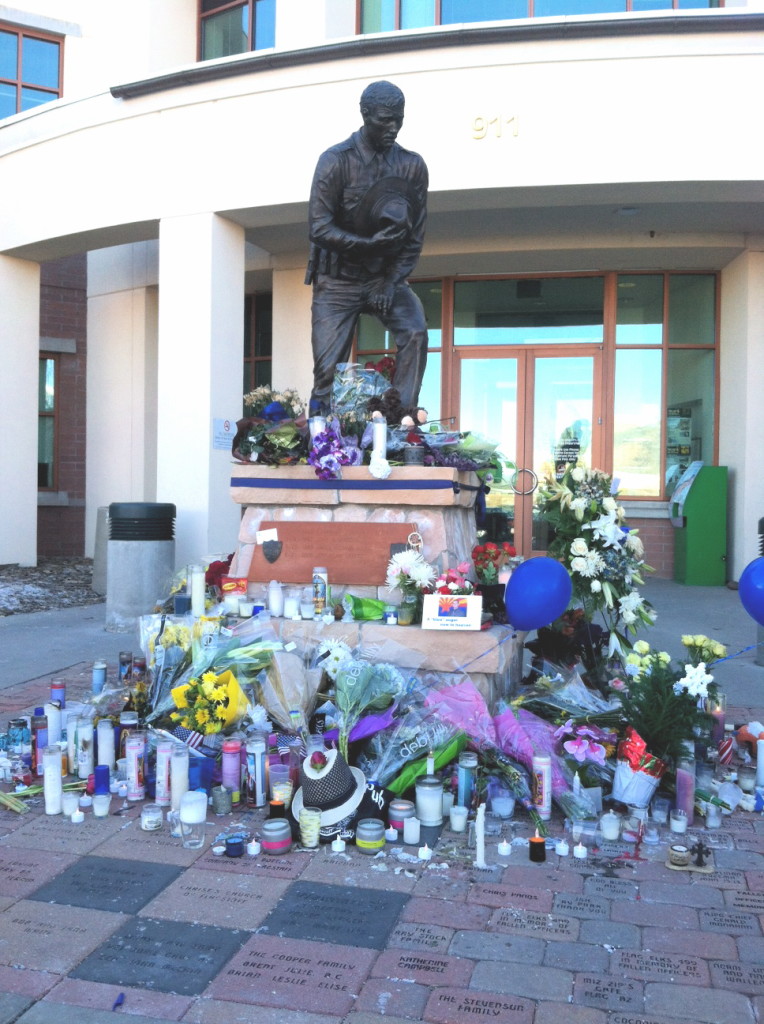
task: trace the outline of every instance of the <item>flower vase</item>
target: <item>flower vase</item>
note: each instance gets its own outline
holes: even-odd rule
[[[492,613],[494,623],[499,624],[507,624],[507,619],[505,601],[505,583],[485,584],[479,584],[479,590],[483,597],[483,611]]]
[[[398,610],[398,625],[403,626],[408,626],[414,624],[421,619],[421,606],[419,596],[414,594],[404,594]]]

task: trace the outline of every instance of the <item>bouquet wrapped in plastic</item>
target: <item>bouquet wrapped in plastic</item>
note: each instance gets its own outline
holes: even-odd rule
[[[613,783],[612,795],[615,800],[637,807],[647,807],[667,767],[666,763],[647,751],[647,745],[640,735],[630,726],[626,728],[624,738],[618,746],[618,760]]]
[[[367,405],[370,398],[381,395],[391,387],[390,380],[377,370],[361,368],[360,364],[348,363],[339,363],[336,367],[331,396],[331,406],[332,412],[340,422],[342,435],[352,435],[359,439],[363,436],[368,418]]]

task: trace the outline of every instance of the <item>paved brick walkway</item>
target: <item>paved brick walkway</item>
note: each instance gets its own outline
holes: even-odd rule
[[[523,841],[530,831],[521,811],[511,828],[515,841],[510,858],[499,858],[496,834],[486,839],[488,870],[477,870],[462,838],[444,830],[433,861],[421,863],[406,846],[387,846],[384,857],[368,858],[349,847],[345,854],[295,850],[286,856],[233,859],[213,856],[210,840],[201,851],[185,850],[166,828],[156,834],[140,830],[140,808],[77,825],[44,814],[41,801],[26,816],[0,810],[0,1024],[104,1024],[120,1012],[137,1021],[186,1021],[198,1024],[338,1024],[378,1024],[414,1020],[450,1024],[487,1020],[508,1024],[744,1024],[764,1020],[764,817],[736,811],[717,832],[693,831],[713,847],[716,867],[713,875],[673,871],[665,866],[667,844],[641,848],[638,860],[629,844],[605,844],[581,861],[549,854],[546,864],[531,864]],[[0,721],[45,699],[51,676],[2,693]],[[208,822],[208,840],[236,825],[257,833],[263,814],[245,811]],[[69,700],[88,691],[89,664],[66,671]],[[730,717],[749,718],[752,709],[737,709]],[[550,832],[559,837],[562,823],[554,819]]]

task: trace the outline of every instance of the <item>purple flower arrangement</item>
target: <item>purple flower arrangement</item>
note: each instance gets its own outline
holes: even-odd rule
[[[307,459],[308,463],[314,467],[317,476],[324,480],[338,479],[341,475],[341,467],[346,465],[353,466],[360,466],[363,461],[363,453],[359,447],[357,438],[351,436],[344,439],[332,423],[325,431],[316,434]]]

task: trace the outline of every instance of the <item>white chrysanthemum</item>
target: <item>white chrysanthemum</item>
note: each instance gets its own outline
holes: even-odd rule
[[[585,540],[579,537],[573,540],[570,547],[571,554],[575,556],[585,556],[588,552],[588,546]]]
[[[585,557],[586,568],[581,572],[585,577],[590,578],[598,576],[605,566],[604,560],[598,552],[594,551],[589,551]]]
[[[625,610],[622,614],[623,619],[624,623],[628,625],[633,623],[638,619],[635,613],[629,610]]]
[[[592,579],[590,584],[590,588],[593,593],[600,593],[602,589],[602,583],[597,579]]]
[[[318,646],[317,654],[321,667],[331,679],[336,680],[337,674],[343,663],[352,658],[351,648],[345,642],[338,640],[325,640]]]
[[[619,599],[619,608],[622,614],[626,612],[636,613],[642,607],[643,599],[638,591],[634,590]]]

